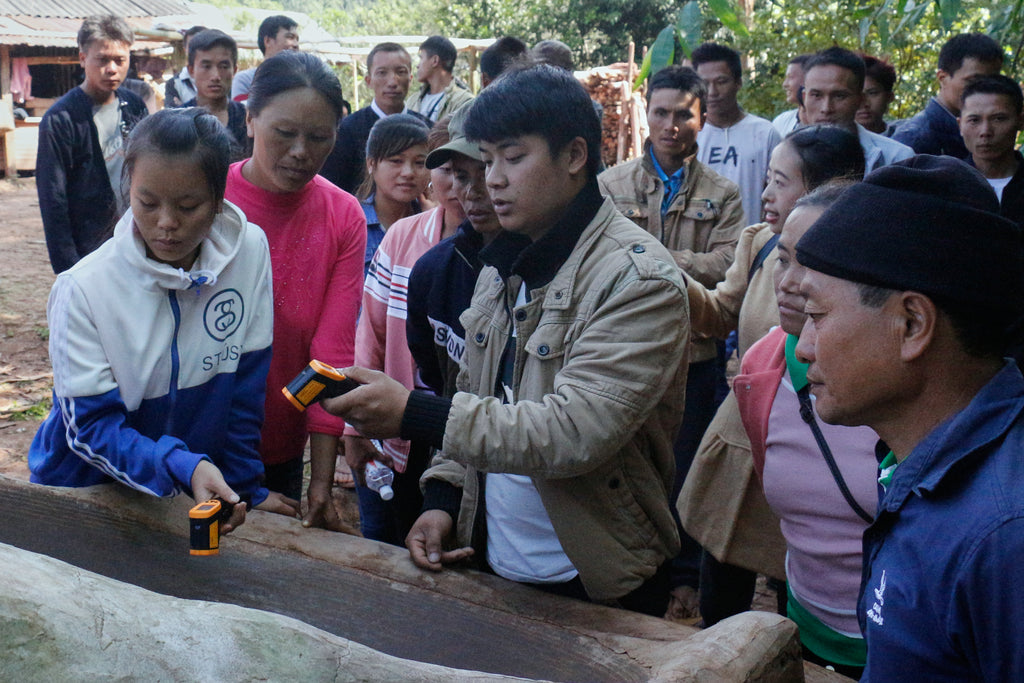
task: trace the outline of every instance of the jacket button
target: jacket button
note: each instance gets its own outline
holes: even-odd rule
[[[485,334],[481,332],[480,332],[475,335],[475,341],[478,343],[483,343],[485,339]]]
[[[705,215],[701,212],[699,212],[695,215],[697,215],[697,218],[703,218],[704,216]]]
[[[550,352],[550,348],[547,344],[543,344],[538,347],[538,354],[542,356],[547,356]]]
[[[521,322],[527,319],[527,312],[524,310],[518,310],[515,314],[516,320]]]
[[[563,296],[563,292],[562,291],[559,291],[555,292],[554,297],[556,300],[560,300]]]
[[[616,477],[611,479],[608,484],[610,489],[614,489],[613,490],[618,488],[620,484],[620,480]]]
[[[641,245],[635,245],[632,249],[633,252],[638,254],[645,253],[645,247]]]

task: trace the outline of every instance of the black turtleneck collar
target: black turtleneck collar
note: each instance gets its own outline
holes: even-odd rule
[[[482,250],[480,255],[483,262],[496,268],[503,279],[515,274],[522,277],[528,289],[535,289],[547,285],[568,258],[585,229],[595,217],[603,202],[596,178],[591,177],[583,188],[572,200],[554,226],[534,243],[524,235],[504,231],[489,245]]]

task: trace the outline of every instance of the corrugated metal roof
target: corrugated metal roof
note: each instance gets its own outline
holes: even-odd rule
[[[93,15],[111,14],[127,17],[153,17],[189,13],[185,2],[177,0],[0,0],[0,16],[20,16],[81,19]]]
[[[15,45],[23,45],[31,47],[50,47],[77,48],[77,34],[82,22],[81,18],[22,16],[0,16],[0,44]],[[128,17],[127,21],[134,30],[152,29],[153,19],[149,17]],[[148,40],[136,33],[136,44],[132,49],[139,46],[138,40]]]

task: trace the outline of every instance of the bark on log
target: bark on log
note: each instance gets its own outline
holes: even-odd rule
[[[702,631],[630,612],[554,596],[489,575],[463,569],[432,573],[414,568],[406,550],[319,529],[303,529],[297,520],[253,510],[244,526],[223,540],[220,557],[187,560],[187,498],[157,499],[113,484],[76,490],[35,486],[0,475],[0,541],[51,555],[112,577],[158,589],[164,595],[144,594],[154,605],[133,610],[137,617],[151,619],[168,613],[166,595],[233,602],[301,618],[310,627],[261,628],[248,639],[233,627],[213,647],[213,653],[229,649],[243,660],[271,653],[309,652],[310,662],[327,656],[326,671],[333,671],[338,655],[323,655],[324,650],[339,647],[348,654],[359,640],[361,667],[382,666],[370,647],[402,659],[551,680],[795,681],[803,677],[795,624],[771,613],[745,613]],[[180,647],[176,636],[154,639],[149,630],[161,628],[161,619],[124,628],[123,637],[104,637],[107,621],[129,617],[98,609],[91,602],[96,619],[72,617],[68,626],[82,642],[75,648],[97,647],[120,667],[136,666],[149,650],[159,659],[163,649]],[[14,614],[6,606],[57,580],[49,563],[41,573],[18,569],[1,558],[8,573],[22,583],[0,582],[0,615]],[[7,654],[29,644],[30,631],[48,648],[57,648],[64,635],[0,616],[0,649]],[[57,614],[85,595],[84,586],[107,586],[106,581],[85,580],[80,570],[64,568],[71,574],[66,587],[37,598],[38,609]],[[223,604],[193,613],[180,628],[203,633]],[[193,657],[205,642],[193,639],[187,654]],[[258,612],[255,624],[279,623]],[[120,597],[98,598],[99,603],[117,605]],[[186,676],[210,681],[219,676]],[[247,678],[236,674],[223,680]]]

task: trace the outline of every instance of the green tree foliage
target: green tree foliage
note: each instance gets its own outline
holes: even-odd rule
[[[734,30],[735,11],[718,17],[722,0],[709,0],[703,5],[701,37],[733,46],[747,58],[746,77],[740,100],[748,110],[770,117],[786,109],[781,83],[788,59],[793,56],[836,45],[886,59],[895,66],[898,76],[895,101],[890,109],[890,118],[908,117],[921,110],[936,88],[935,74],[939,49],[950,36],[963,32],[987,32],[1007,47],[1008,56],[1007,73],[1020,78],[1022,69],[1019,58],[1024,38],[1024,0],[1008,3],[997,0],[832,0],[817,5],[793,0],[755,0],[752,15],[744,18],[746,32]]]
[[[327,31],[339,36],[384,35],[430,35],[445,32],[438,21],[439,17],[436,5],[420,0],[374,0],[370,2],[360,2],[356,0],[328,3],[332,6],[312,15]]]
[[[897,97],[890,111],[892,118],[906,118],[922,108],[934,91],[937,53],[948,37],[958,32],[979,31],[991,34],[1008,49],[1007,73],[1020,79],[1024,74],[1024,0],[826,0],[817,4],[798,0],[752,0],[752,14],[744,16],[736,0],[606,0],[567,3],[563,0],[251,0],[211,0],[219,5],[306,12],[335,35],[428,35],[436,33],[473,39],[515,35],[529,44],[551,38],[562,40],[574,50],[579,68],[625,60],[629,40],[635,41],[637,60],[667,27],[672,46],[661,45],[660,52],[671,54],[671,60],[682,61],[702,40],[713,40],[734,46],[746,57],[746,79],[739,98],[748,110],[769,117],[787,108],[780,86],[789,57],[837,45],[888,59],[898,69]]]
[[[649,42],[674,15],[676,4],[670,0],[590,0],[586,2],[565,2],[561,0],[448,0],[438,4],[438,13],[450,35],[469,36],[483,38],[510,35],[518,37],[531,45],[543,39],[557,39],[566,43],[574,52],[578,64],[582,67],[625,61],[628,43],[632,40],[638,47]]]

